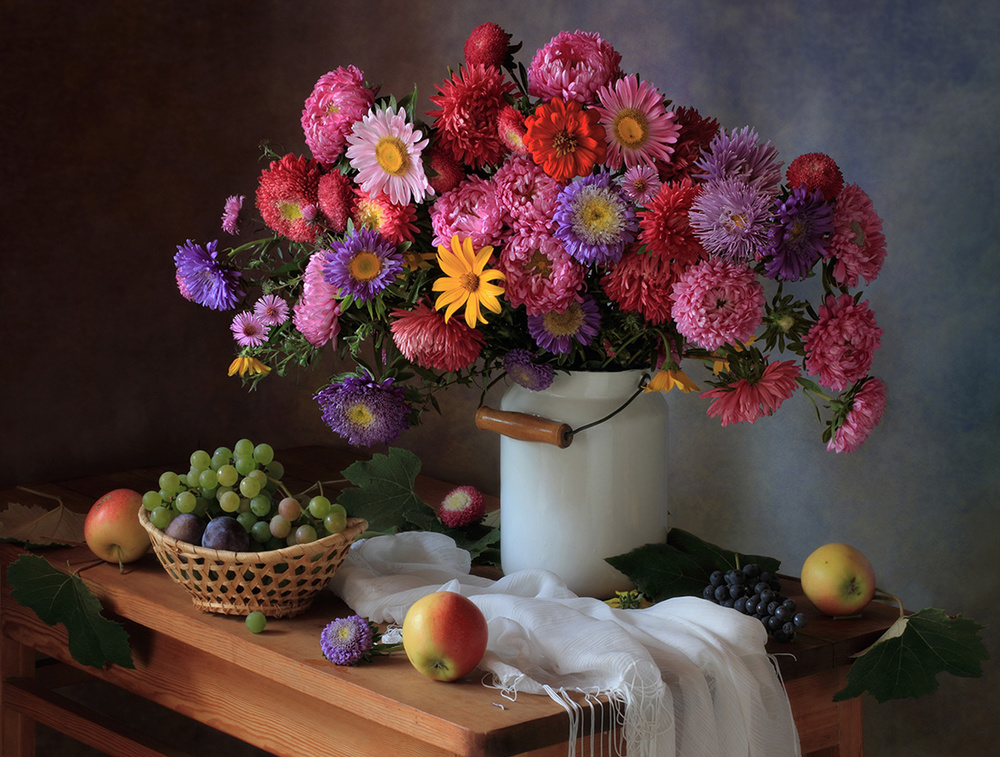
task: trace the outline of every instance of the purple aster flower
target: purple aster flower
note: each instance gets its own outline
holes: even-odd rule
[[[366,657],[374,642],[374,634],[368,621],[357,615],[332,620],[322,631],[320,637],[320,647],[325,658],[334,664],[347,666],[354,665]]]
[[[513,349],[505,356],[503,365],[506,372],[517,384],[534,391],[541,391],[548,388],[553,381],[554,371],[551,365],[539,365],[534,363],[534,355],[531,351],[524,349]]]
[[[404,262],[395,245],[376,231],[369,229],[361,229],[345,240],[334,243],[333,250],[327,253],[324,265],[324,280],[330,285],[338,288],[343,296],[349,295],[363,302],[373,299],[393,282],[398,274],[402,272]]]
[[[368,378],[352,376],[340,383],[328,385],[315,394],[314,398],[320,405],[322,418],[330,428],[355,446],[366,447],[395,441],[401,433],[409,427],[410,409],[406,403],[404,386],[396,385],[391,377],[378,382]]]
[[[204,247],[188,240],[186,244],[177,246],[177,252],[174,257],[177,274],[178,285],[182,293],[190,300],[214,310],[225,310],[233,308],[243,293],[237,286],[241,275],[238,271],[225,268],[218,259],[217,240],[209,243]]]
[[[635,238],[638,226],[633,205],[626,199],[620,189],[612,184],[610,173],[602,172],[575,179],[559,193],[554,217],[555,227],[554,236],[562,241],[568,253],[577,260],[587,265],[618,262],[625,249]]]
[[[561,354],[569,353],[572,349],[575,341],[585,346],[591,343],[599,331],[601,321],[598,307],[593,298],[586,296],[581,301],[573,302],[562,312],[550,312],[536,316],[528,316],[528,330],[539,346],[554,353]]]
[[[694,234],[708,252],[730,261],[743,262],[753,259],[759,251],[767,247],[770,238],[768,225],[771,217],[772,198],[766,194],[738,179],[724,179],[707,183],[697,195],[689,212],[689,221]]]
[[[655,168],[645,164],[640,164],[627,169],[620,181],[620,184],[626,196],[638,205],[643,206],[648,205],[656,196],[662,184]]]
[[[264,343],[267,339],[267,328],[260,318],[253,313],[246,311],[236,315],[231,326],[234,337],[239,344],[244,347],[255,347]]]
[[[232,195],[226,200],[222,217],[222,229],[230,235],[237,235],[239,232],[238,226],[241,212],[245,196],[239,195]]]
[[[715,136],[709,146],[708,152],[699,159],[696,165],[702,172],[699,177],[707,181],[716,181],[724,179],[739,179],[764,193],[775,194],[781,179],[781,162],[777,160],[778,152],[769,142],[761,143],[755,130],[748,126],[727,134],[723,131]]]
[[[833,229],[833,216],[831,207],[825,200],[820,189],[810,191],[804,187],[795,187],[788,198],[777,209],[777,224],[771,228],[771,248],[768,252],[769,258],[765,264],[765,272],[770,278],[798,281],[804,279],[817,261],[826,254],[826,240]]]
[[[254,313],[265,326],[271,326],[280,325],[289,319],[289,308],[287,302],[282,298],[272,294],[261,297],[254,306]]]

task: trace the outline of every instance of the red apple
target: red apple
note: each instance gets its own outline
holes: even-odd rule
[[[150,547],[149,537],[138,517],[139,510],[142,506],[142,495],[134,490],[126,489],[116,489],[102,496],[90,509],[84,523],[84,535],[87,545],[95,555],[109,562],[123,564],[135,561],[144,555]]]
[[[471,600],[455,592],[441,591],[426,595],[411,606],[406,615],[402,627],[402,638],[404,649],[410,661],[418,671],[431,678],[442,681],[453,681],[471,672],[480,662],[485,652],[488,638],[487,622],[482,612]]]
[[[830,543],[816,549],[804,562],[801,575],[802,588],[808,599],[824,614],[832,616],[856,615],[871,602],[875,592],[875,574],[871,563],[866,556],[854,547],[843,543]]]

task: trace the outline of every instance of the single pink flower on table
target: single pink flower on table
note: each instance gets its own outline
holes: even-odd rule
[[[827,445],[827,451],[851,453],[861,446],[881,420],[883,415],[886,401],[886,390],[883,382],[876,378],[868,378],[860,387],[841,411],[836,413],[832,428],[832,435]]]
[[[778,361],[767,365],[759,379],[754,381],[742,377],[727,385],[713,388],[700,394],[700,398],[713,400],[707,411],[708,417],[719,417],[722,426],[743,422],[752,423],[760,417],[773,414],[783,402],[792,396],[797,388],[796,378],[801,374],[793,361]]]
[[[324,281],[324,264],[328,250],[320,250],[311,256],[304,273],[302,292],[293,312],[293,324],[314,347],[320,347],[332,341],[336,344],[336,339],[340,329],[339,316],[341,312],[336,288]]]
[[[882,330],[876,324],[874,314],[869,308],[867,302],[855,302],[854,297],[845,293],[838,298],[832,294],[827,296],[825,304],[819,308],[819,319],[810,329],[804,339],[804,348],[806,355],[805,368],[809,373],[818,377],[819,383],[836,391],[840,391],[867,375],[872,364],[875,350],[879,347]]]
[[[482,493],[474,487],[466,485],[457,487],[444,497],[439,510],[439,516],[445,525],[454,528],[465,526],[479,521],[485,513],[485,507]]]

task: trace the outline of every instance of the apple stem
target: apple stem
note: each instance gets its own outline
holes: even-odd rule
[[[898,608],[900,617],[904,617],[905,611],[901,599],[895,595],[885,591],[878,587],[876,587],[874,599],[885,603],[895,604]]]

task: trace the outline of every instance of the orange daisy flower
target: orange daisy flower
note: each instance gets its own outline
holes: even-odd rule
[[[535,161],[549,175],[558,181],[566,181],[574,177],[588,175],[595,165],[604,161],[606,154],[606,132],[599,122],[600,115],[595,109],[587,110],[577,101],[568,102],[555,98],[537,108],[534,114],[525,120],[526,131],[523,140]]]

